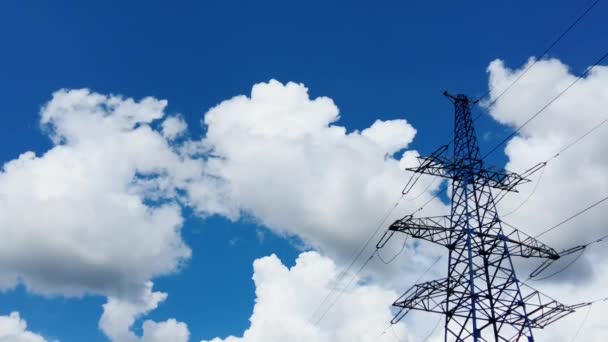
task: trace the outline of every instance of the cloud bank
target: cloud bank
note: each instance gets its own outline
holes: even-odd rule
[[[365,129],[350,131],[339,125],[339,110],[329,97],[310,98],[304,85],[272,81],[255,85],[250,94],[233,97],[210,109],[204,116],[205,137],[190,138],[182,116],[165,114],[167,101],[150,98],[139,100],[81,90],[59,90],[41,110],[41,125],[53,142],[53,147],[41,155],[28,152],[4,164],[0,176],[0,223],[5,237],[0,243],[0,289],[7,290],[23,283],[31,292],[48,296],[102,295],[108,298],[98,325],[112,341],[188,341],[188,327],[172,317],[163,322],[143,321],[141,337],[132,332],[134,323],[163,302],[168,294],[153,290],[153,278],[176,273],[186,264],[192,253],[181,238],[182,207],[193,209],[199,216],[220,215],[232,220],[251,219],[280,235],[298,237],[305,245],[318,251],[303,253],[290,270],[274,256],[258,259],[253,266],[257,297],[250,327],[239,337],[216,338],[211,341],[291,341],[294,333],[316,341],[369,340],[391,316],[388,306],[443,250],[430,245],[407,242],[403,256],[389,266],[373,261],[318,327],[310,323],[310,316],[330,288],[343,285],[338,271],[354,250],[374,230],[385,211],[393,205],[409,176],[402,168],[415,162],[416,151],[406,150],[417,132],[406,120],[376,121]],[[525,205],[504,219],[533,235],[608,193],[606,132],[600,129],[548,164],[539,185]],[[605,117],[608,106],[608,68],[600,66],[506,144],[507,168],[518,172],[548,158]],[[489,110],[493,118],[506,126],[517,127],[575,78],[564,64],[553,59],[540,62]],[[587,299],[581,293],[600,293],[608,273],[605,264],[589,261],[606,259],[604,248],[591,248],[573,269],[540,285],[551,295],[572,303]],[[605,234],[606,211],[593,210],[554,233],[543,236],[543,240],[559,249]],[[390,216],[387,222],[417,209],[441,187],[424,177],[412,192]],[[403,340],[420,340],[435,321],[419,313],[395,328]],[[497,60],[488,67],[492,99],[525,69],[510,70]],[[532,191],[535,184],[528,184],[499,204],[503,212],[516,208]],[[573,334],[574,324],[560,324],[538,335],[557,341]],[[596,311],[584,333],[589,341],[608,334]],[[424,215],[448,213],[448,207],[434,199],[425,210]],[[17,333],[29,336],[19,315],[6,322],[17,322]],[[380,323],[373,333],[368,332],[371,321]],[[438,266],[430,272],[429,278],[444,268]],[[390,248],[398,253],[401,241]]]
[[[396,123],[377,123],[360,134],[338,132],[329,124],[338,114],[328,102],[318,115],[326,121],[321,130],[315,129],[302,139],[303,133],[278,119],[278,128],[267,123],[268,108],[256,116],[263,103],[273,103],[253,93],[251,98],[240,97],[228,101],[211,110],[204,119],[211,133],[204,140],[222,158],[216,166],[219,174],[226,180],[232,197],[236,199],[242,209],[279,233],[293,234],[301,237],[310,244],[340,260],[340,250],[352,250],[352,245],[346,247],[349,238],[356,236],[359,241],[363,240],[365,228],[372,226],[373,213],[390,205],[390,199],[380,200],[382,206],[375,207],[369,197],[360,194],[359,189],[374,189],[374,176],[383,175],[379,180],[386,188],[376,187],[376,194],[390,194],[389,188],[399,188],[406,176],[395,169],[395,176],[389,171],[391,166],[367,169],[364,165],[361,174],[344,170],[360,170],[346,158],[348,142],[368,137],[374,148],[359,150],[355,159],[367,159],[359,155],[361,151],[371,151],[369,160],[379,162],[379,156],[384,155],[385,166],[400,163],[390,157],[395,151],[406,146],[393,137],[405,137],[408,130]],[[526,205],[507,216],[506,220],[533,236],[608,193],[606,131],[599,129],[551,162],[546,168],[535,191],[535,183],[522,186],[520,193],[507,196],[499,205],[503,213],[513,212],[524,200]],[[505,150],[508,160],[507,168],[519,172],[549,158],[607,117],[605,110],[608,106],[608,67],[598,67],[507,143]],[[489,109],[491,116],[500,123],[515,129],[577,78],[560,60],[540,60],[519,83]],[[566,272],[543,282],[530,284],[568,304],[589,300],[588,293],[602,297],[607,276],[605,258],[605,248],[589,248],[582,260]],[[607,233],[605,210],[596,210],[541,238],[559,250],[590,241]],[[265,283],[256,280],[259,270],[256,266],[254,277],[258,291],[257,303],[251,318],[251,326],[241,338],[231,337],[214,341],[256,341],[260,339],[279,341],[286,336],[263,336],[264,332],[272,330],[262,318],[281,320],[281,316],[265,308],[272,303],[284,307],[292,303],[288,298],[268,299],[259,294]],[[537,338],[565,342],[575,335],[584,310],[543,331],[535,331]],[[506,68],[501,61],[495,61],[488,67],[492,100],[528,66],[513,70]],[[608,333],[601,320],[607,309],[597,303],[583,333],[588,340],[599,341]],[[296,166],[293,172],[297,179],[308,180],[300,184],[283,180],[284,173],[275,173],[272,169],[284,169],[283,159]],[[403,258],[413,261],[432,247],[427,244],[417,250],[416,244],[407,244]],[[253,123],[240,117],[219,124],[219,113],[247,113],[249,108],[254,115]],[[421,329],[418,312],[410,314],[403,327],[408,334]],[[383,284],[383,288],[392,291],[399,287],[396,282],[381,282],[382,277],[376,275],[368,279],[369,284]],[[406,278],[421,271],[423,262],[418,262],[415,267],[405,270],[403,265],[397,267]],[[519,260],[519,273],[521,278],[535,266],[534,262]],[[553,273],[573,260],[569,257],[557,263],[544,274]],[[326,131],[326,138],[340,137],[340,144],[328,143],[318,131]],[[260,185],[240,174],[238,170],[247,170]],[[315,149],[318,145],[333,158],[324,158]],[[310,188],[316,194],[323,194],[316,201],[306,194]],[[339,177],[331,178],[333,165],[338,171]],[[442,334],[439,328],[432,339],[440,340]],[[323,339],[322,327],[316,327],[321,335],[309,339]],[[212,134],[215,127],[222,127],[217,137]],[[218,137],[228,132],[233,135],[225,140]],[[331,314],[330,320],[343,318],[338,314]],[[318,172],[325,177],[306,178]],[[438,202],[434,210],[447,209]],[[344,208],[361,208],[349,213]],[[289,317],[301,317],[299,313],[290,313]],[[308,132],[309,126],[302,125],[303,131]],[[236,145],[248,147],[242,152]],[[401,284],[410,284],[407,280],[401,279]],[[407,152],[400,164],[406,163]],[[325,169],[317,172],[316,165]]]
[[[139,100],[81,90],[60,90],[41,108],[40,125],[53,142],[53,147],[39,156],[29,151],[4,164],[0,177],[0,222],[6,237],[1,243],[0,289],[8,290],[22,283],[31,292],[48,296],[104,295],[108,299],[98,326],[113,341],[145,341],[166,340],[185,341],[189,335],[186,325],[173,319],[158,323],[145,320],[141,337],[132,332],[134,322],[155,308],[168,294],[153,290],[151,280],[159,276],[177,273],[192,254],[182,239],[180,230],[183,224],[182,207],[192,208],[199,216],[220,215],[236,220],[243,216],[250,217],[279,234],[299,237],[307,245],[339,258],[367,235],[377,218],[396,197],[405,177],[401,167],[416,156],[415,151],[394,157],[412,141],[416,131],[405,120],[377,121],[362,131],[347,132],[345,128],[334,124],[339,118],[337,106],[328,98],[310,99],[303,84],[271,82],[254,85],[250,97],[239,96],[223,102],[206,113],[207,134],[200,140],[184,139],[187,127],[180,115],[166,115],[167,101],[150,98]]]

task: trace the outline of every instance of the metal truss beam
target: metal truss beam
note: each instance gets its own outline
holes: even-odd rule
[[[404,233],[413,237],[439,244],[449,249],[454,249],[458,243],[466,233],[464,230],[450,228],[451,222],[451,215],[421,218],[415,218],[411,215],[408,216],[396,221],[389,227],[389,231]],[[490,221],[480,226],[478,230],[473,230],[472,234],[484,239],[488,243],[496,245],[506,242],[511,256],[547,258],[554,260],[558,260],[560,256],[557,251],[534,238],[512,227],[503,228],[504,233],[500,234],[482,233],[498,222]],[[492,253],[496,249],[490,248],[485,248]],[[384,239],[389,236],[385,234]]]

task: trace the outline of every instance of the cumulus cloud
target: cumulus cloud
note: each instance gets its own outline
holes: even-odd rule
[[[400,189],[408,175],[400,170],[406,165],[412,165],[416,151],[406,151],[401,157],[394,154],[408,146],[416,131],[404,121],[378,121],[365,130],[349,132],[336,124],[339,118],[337,107],[327,98],[310,99],[303,85],[290,83],[285,85],[273,81],[254,86],[250,97],[241,96],[225,101],[208,112],[204,118],[209,132],[202,142],[218,158],[209,160],[212,172],[226,181],[226,195],[236,202],[241,211],[281,234],[299,236],[309,245],[339,260],[365,238],[384,209],[390,206],[394,189]],[[606,131],[599,130],[553,161],[545,169],[539,186],[524,206],[504,219],[532,235],[539,233],[585,205],[603,197],[608,192]],[[522,171],[550,157],[606,117],[608,105],[608,67],[599,67],[548,108],[545,112],[506,144],[507,169]],[[494,119],[508,126],[517,127],[566,87],[576,78],[562,62],[553,59],[541,61],[489,110]],[[582,294],[596,293],[601,297],[606,275],[605,262],[592,264],[587,260],[605,258],[604,248],[588,250],[581,263],[549,281],[531,284],[568,304],[593,299]],[[265,318],[279,316],[271,311],[269,301],[283,308],[299,306],[284,304],[289,299],[265,300],[260,290],[264,286],[258,264],[255,279],[258,296],[250,327],[242,337],[230,337],[213,341],[289,340],[289,331],[272,326]],[[541,239],[559,250],[588,241],[605,234],[605,210],[595,210]],[[383,289],[390,292],[407,284],[428,264],[430,259],[443,252],[428,244],[406,243],[405,257],[410,265],[397,262],[389,267],[403,275],[400,283],[375,272],[366,284],[382,284]],[[491,100],[527,67],[511,71],[499,60],[489,66]],[[566,318],[568,323],[557,324],[535,334],[548,340],[565,341],[575,334],[579,313]],[[583,335],[598,342],[608,333],[601,321],[606,309],[597,304]],[[295,323],[276,318],[284,326],[309,336],[309,340],[340,337],[323,335],[323,328],[302,328],[308,316]],[[522,185],[520,193],[507,196],[500,204],[501,212],[510,212],[529,196],[536,184]],[[412,313],[406,322],[420,331],[420,313]],[[518,264],[521,278],[535,265],[527,260]],[[431,212],[446,213],[448,209],[438,201],[433,201]],[[426,193],[418,188],[424,202],[439,188],[438,183]],[[548,272],[557,271],[572,259],[565,258]],[[420,203],[408,203],[400,212],[407,212]],[[286,317],[301,317],[290,310]],[[277,335],[263,335],[270,330],[277,331]],[[285,283],[284,290],[298,285]],[[303,117],[311,117],[310,122],[302,123]],[[344,298],[343,302],[352,303],[353,298]],[[304,311],[309,315],[314,306]],[[433,338],[441,338],[440,330]],[[332,319],[345,318],[336,314]],[[311,293],[304,298],[316,298]],[[283,267],[283,272],[294,272]],[[274,273],[281,274],[278,266]]]
[[[99,325],[101,329],[112,341],[129,342],[187,342],[189,338],[189,331],[186,325],[173,319],[158,323],[153,321],[148,320],[144,321],[142,326],[143,334],[141,337],[137,337],[131,330],[135,320],[153,310],[163,301],[168,297],[166,293],[152,291],[152,283],[148,283],[145,290],[136,298],[122,299],[113,297],[109,297],[107,303],[103,305],[103,314],[100,320]]]
[[[504,219],[534,234],[539,233],[586,206],[605,196],[608,192],[608,147],[607,143],[608,133],[608,125],[600,128],[550,162],[546,167],[535,191],[526,204]],[[608,67],[598,67],[545,110],[543,114],[522,129],[519,134],[508,142],[505,149],[508,160],[507,168],[516,171],[522,171],[537,163],[548,159],[600,122],[608,118],[606,110],[608,103]],[[555,59],[539,61],[508,94],[499,99],[490,110],[492,117],[512,127],[520,126],[534,113],[576,79],[567,66]],[[541,237],[559,248],[566,248],[605,234],[607,229],[600,223],[606,220],[605,210],[600,209],[591,211],[553,232]],[[489,65],[490,81],[494,96],[521,73],[523,69],[509,70],[498,60]],[[506,213],[515,208],[531,194],[536,184],[532,183],[521,187],[520,193],[507,196],[500,206]],[[534,178],[539,179],[540,171]],[[603,249],[594,249],[597,253]]]
[[[184,134],[187,128],[187,124],[181,116],[170,116],[165,119],[162,124],[162,133],[164,137],[170,140],[174,139],[180,135]]]
[[[409,151],[400,156],[394,156],[412,141],[416,131],[405,120],[377,121],[366,130],[349,132],[334,123],[339,119],[337,106],[328,98],[310,99],[304,85],[272,81],[253,86],[250,97],[238,96],[215,106],[205,116],[207,135],[200,141],[188,140],[176,144],[170,140],[185,130],[183,118],[165,115],[166,101],[150,98],[140,100],[97,94],[85,89],[57,91],[41,111],[41,125],[55,145],[39,157],[29,151],[4,164],[0,176],[0,221],[5,236],[0,247],[0,288],[9,289],[22,282],[30,291],[47,295],[78,296],[91,293],[117,297],[139,296],[150,279],[175,272],[189,257],[191,252],[181,239],[181,205],[191,206],[202,216],[218,214],[234,219],[242,212],[281,234],[298,236],[309,245],[339,256],[367,235],[383,212],[395,200],[407,176],[402,169],[405,163],[411,163],[416,154]],[[424,194],[410,208],[424,201],[431,195]],[[152,129],[152,124],[163,119],[160,130]]]
[[[13,312],[5,316],[0,316],[0,342],[47,342],[47,340],[42,336],[27,330],[27,324],[25,320],[21,318],[19,312]]]
[[[171,194],[169,186],[172,177],[188,177],[184,174],[197,169],[188,170],[161,135],[147,125],[152,121],[162,117],[165,102],[147,98],[140,102],[114,97],[108,97],[82,90],[57,92],[42,111],[41,121],[56,145],[40,157],[29,151],[5,164],[0,175],[0,221],[5,237],[1,243],[2,274],[0,286],[5,289],[13,287],[21,280],[31,291],[45,294],[78,295],[89,293],[123,295],[132,290],[137,292],[151,278],[176,271],[181,263],[190,256],[190,250],[183,242],[180,235],[182,220],[179,206],[170,201],[152,206],[147,204],[151,187],[156,189],[155,196],[166,197]],[[169,169],[173,163],[183,167]],[[142,181],[137,180],[139,175],[145,176]]]
[[[242,214],[253,217],[257,222],[279,234],[299,237],[308,245],[339,259],[347,255],[374,230],[380,218],[398,197],[409,175],[403,171],[403,166],[414,161],[416,155],[414,151],[396,154],[409,146],[417,131],[405,120],[377,121],[364,130],[348,132],[345,127],[338,125],[339,110],[330,98],[322,97],[310,99],[306,86],[290,82],[285,84],[273,80],[267,83],[255,84],[249,96],[238,96],[220,103],[205,114],[206,135],[201,143],[212,152],[206,170],[224,181],[222,191],[237,207]],[[424,203],[438,187],[439,182],[415,200],[407,201],[394,215],[403,215]],[[442,207],[439,201],[429,204],[429,209]],[[413,192],[420,193],[425,180]]]
[[[189,206],[202,216],[217,214],[236,220],[242,214],[249,215],[278,233],[296,236],[331,255],[341,256],[369,232],[378,217],[395,198],[405,178],[401,168],[416,156],[410,151],[399,157],[394,155],[411,142],[416,132],[405,120],[377,121],[366,130],[347,133],[345,128],[334,124],[339,118],[337,108],[329,98],[310,99],[303,84],[271,82],[254,85],[250,97],[239,96],[221,103],[204,115],[208,134],[201,140],[172,141],[188,129],[181,116],[165,116],[166,101],[150,98],[140,100],[99,94],[85,89],[57,91],[41,111],[41,126],[55,144],[41,156],[29,151],[5,163],[0,174],[0,222],[5,236],[0,244],[0,288],[6,290],[22,283],[32,292],[50,296],[77,296],[99,294],[108,297],[99,326],[112,341],[187,341],[189,333],[186,325],[171,319],[161,322],[144,321],[142,337],[132,333],[133,323],[165,300],[166,294],[152,290],[150,279],[177,272],[190,256],[191,251],[181,238],[182,215],[180,206]],[[160,129],[152,128],[161,119]]]
[[[149,98],[140,101],[81,90],[57,91],[41,111],[41,124],[55,145],[39,157],[30,151],[5,164],[0,175],[0,223],[5,237],[0,242],[0,288],[9,289],[21,282],[31,291],[47,295],[79,296],[92,293],[108,296],[99,326],[113,341],[188,341],[188,326],[173,319],[162,322],[143,321],[141,337],[132,332],[134,323],[160,304],[168,295],[152,290],[151,279],[178,271],[192,253],[181,239],[182,206],[189,206],[203,217],[216,214],[235,220],[248,217],[282,235],[295,236],[320,252],[303,253],[291,270],[273,256],[255,261],[254,270],[257,298],[249,329],[240,337],[215,338],[213,342],[293,340],[292,332],[316,341],[370,340],[380,333],[391,316],[388,306],[444,250],[433,245],[393,239],[384,253],[398,252],[406,242],[404,255],[388,267],[373,260],[370,267],[378,269],[359,278],[318,327],[311,324],[310,316],[330,288],[345,285],[336,269],[376,227],[379,219],[393,204],[410,175],[402,169],[415,163],[416,151],[406,150],[417,132],[406,120],[376,121],[366,128],[349,131],[339,124],[339,110],[329,97],[310,98],[304,85],[272,81],[255,85],[250,94],[231,98],[210,109],[203,118],[206,134],[201,140],[174,139],[185,134],[187,127],[181,116],[165,116],[166,101]],[[548,165],[539,186],[526,205],[505,220],[533,234],[553,224],[576,209],[608,193],[606,132],[599,130]],[[607,68],[598,68],[507,144],[508,170],[521,171],[552,155],[604,117],[608,103]],[[506,125],[517,127],[576,77],[557,59],[541,61],[489,110],[493,118]],[[575,288],[598,293],[607,273],[604,266],[580,262],[577,276],[542,285],[553,295],[563,295],[573,303],[581,299]],[[542,238],[559,249],[603,234],[604,210],[591,211],[570,226]],[[440,184],[424,177],[388,219],[387,223],[418,208],[440,189]],[[418,312],[396,328],[402,340],[420,340],[434,322]],[[523,70],[509,70],[498,60],[488,68],[493,97]],[[516,207],[534,189],[531,183],[521,187],[521,193],[508,196],[499,204],[504,212]],[[445,214],[449,208],[434,199],[420,215]],[[608,334],[592,315],[593,337]],[[604,257],[603,249],[589,249],[587,257]],[[566,337],[572,332],[571,326],[554,330]],[[439,265],[428,276],[435,278],[446,267]],[[152,124],[163,119],[158,130]]]
[[[316,252],[301,253],[293,267],[287,269],[275,255],[255,260],[253,278],[256,288],[256,303],[250,318],[251,325],[241,337],[230,336],[225,338],[214,338],[210,342],[247,342],[292,341],[344,342],[349,341],[394,341],[393,332],[406,341],[415,341],[412,334],[407,331],[403,323],[394,326],[395,332],[386,331],[387,322],[393,317],[389,306],[395,298],[396,293],[378,286],[360,282],[344,291],[342,299],[335,304],[319,325],[312,324],[319,317],[310,317],[328,292],[337,284],[339,273],[336,266],[331,259],[322,256]]]
[[[532,235],[539,233],[605,196],[608,192],[608,125],[604,125],[550,162],[542,173],[537,173],[532,179],[539,184],[530,183],[520,187],[520,193],[507,196],[499,205],[502,212],[507,213],[516,208],[532,194],[522,207],[503,219]],[[608,117],[608,67],[600,66],[595,68],[549,107],[536,119],[520,131],[518,135],[510,140],[504,150],[508,158],[507,168],[516,171],[522,171],[541,161],[546,160]],[[540,60],[525,76],[490,108],[490,113],[494,119],[510,127],[518,127],[578,77],[563,63],[556,59]],[[597,245],[589,248],[578,262],[564,272],[545,281],[531,284],[567,303],[573,303],[608,295],[605,291],[605,283],[608,276],[606,265],[607,255],[605,246]],[[608,219],[604,204],[539,238],[559,250],[591,241],[608,233],[605,223]],[[525,70],[527,65],[517,69],[508,69],[502,61],[498,60],[491,63],[488,69],[493,99]],[[600,341],[608,334],[606,324],[600,324],[608,309],[600,304],[594,307],[587,326],[579,337],[587,340]],[[572,336],[582,315],[568,317],[567,323],[555,324],[545,332],[538,332],[539,336],[547,336],[548,340],[563,341]],[[543,274],[548,275],[560,270],[573,260],[573,255],[564,258]],[[520,277],[524,277],[529,269],[523,268]]]
[[[164,117],[166,101],[148,98],[138,101],[117,96],[107,96],[83,90],[59,90],[41,110],[41,126],[54,143],[53,147],[40,156],[27,152],[4,164],[0,176],[0,223],[4,237],[0,243],[0,288],[4,290],[23,284],[32,292],[46,295],[77,296],[97,294],[109,297],[108,307],[113,308],[116,301],[129,303],[149,292],[149,281],[157,276],[175,273],[192,253],[182,240],[180,232],[183,221],[179,202],[189,200],[179,198],[178,190],[203,181],[201,162],[181,156],[161,133],[151,128],[151,123]],[[163,336],[174,325],[183,333],[184,327],[173,320],[162,323],[148,322],[144,339],[152,341],[153,336]],[[144,308],[134,316],[147,312],[151,308]],[[110,336],[113,330],[105,329]]]

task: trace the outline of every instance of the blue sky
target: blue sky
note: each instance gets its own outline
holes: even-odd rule
[[[190,137],[203,136],[202,114],[220,102],[240,94],[249,94],[252,85],[272,79],[304,83],[313,97],[326,96],[333,99],[342,112],[339,124],[350,130],[362,130],[376,121],[404,118],[419,131],[410,147],[427,154],[444,141],[452,129],[451,107],[440,94],[446,89],[475,96],[486,92],[488,81],[486,69],[492,60],[499,58],[513,69],[543,49],[571,19],[581,3],[542,0],[501,2],[471,1],[458,5],[452,2],[369,2],[207,1],[203,2],[121,1],[91,2],[61,1],[5,1],[0,4],[0,87],[3,123],[0,128],[0,159],[5,162],[30,149],[42,154],[52,143],[39,127],[39,109],[58,88],[86,88],[105,94],[120,94],[138,99],[148,96],[169,100],[168,113],[181,113],[189,125]],[[193,341],[232,334],[239,335],[248,327],[255,296],[251,279],[253,260],[274,253],[291,266],[300,252],[295,243],[247,220],[232,222],[221,217],[201,219],[185,208],[184,240],[193,249],[193,256],[181,272],[156,279],[154,286],[169,293],[169,299],[145,318],[160,320],[175,317],[188,323]],[[70,299],[32,295],[22,287],[0,294],[0,315],[18,310],[27,320],[29,329],[63,341],[107,341],[97,326],[104,298],[96,296]],[[579,73],[601,53],[605,41],[608,4],[602,3],[550,53]],[[508,130],[484,116],[477,131],[488,135],[487,144],[495,143]],[[495,163],[505,163],[504,155],[494,156]]]

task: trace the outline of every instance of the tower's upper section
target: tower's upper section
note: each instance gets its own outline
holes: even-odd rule
[[[543,167],[542,163],[527,171],[523,176],[512,172],[484,167],[481,157],[471,114],[471,105],[477,103],[464,95],[453,95],[443,92],[455,106],[455,117],[453,145],[453,156],[448,156],[449,145],[444,145],[429,156],[419,158],[420,164],[416,167],[407,169],[420,174],[428,174],[448,178],[458,182],[464,181],[468,184],[477,184],[507,191],[515,191],[515,186],[529,181],[525,177]],[[413,187],[418,178],[414,178],[405,186],[404,193]]]
[[[447,92],[443,94],[451,100],[455,107],[454,136],[453,141],[454,163],[462,163],[463,169],[465,171],[475,172],[482,168],[482,162],[480,159],[480,153],[472,118],[470,106],[471,102],[467,96],[463,95],[452,95]]]

